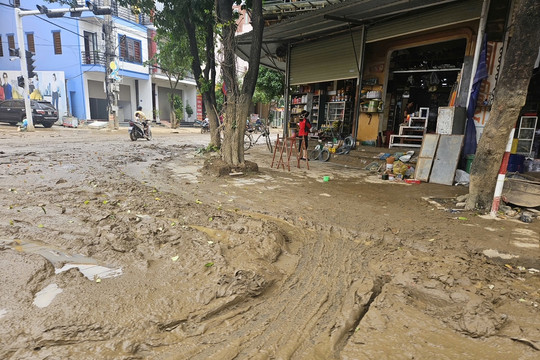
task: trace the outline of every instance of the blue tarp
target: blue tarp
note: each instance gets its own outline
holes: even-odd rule
[[[464,149],[463,147],[462,157],[473,154],[475,154],[477,146],[476,137],[476,127],[473,119],[482,80],[488,77],[487,62],[487,36],[484,35],[482,46],[477,69],[475,75],[468,106],[467,109],[467,122],[465,132]]]

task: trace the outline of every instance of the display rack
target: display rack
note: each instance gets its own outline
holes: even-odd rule
[[[525,116],[521,116],[517,139],[518,139],[518,143],[516,153],[521,154],[526,156],[530,156],[533,146],[538,117],[534,116],[527,115]]]
[[[290,110],[289,129],[289,136],[293,136],[293,132],[296,133],[298,129],[299,117],[301,112],[304,110],[311,112],[313,100],[313,93],[294,93],[291,98]]]
[[[312,105],[310,119],[312,126],[318,129],[324,124],[325,97],[324,94],[317,93],[313,95],[312,101]]]
[[[326,105],[326,117],[325,115],[326,122],[325,122],[327,126],[333,126],[333,123],[337,121],[347,122],[349,120],[351,111],[351,105],[350,101],[336,101],[332,102],[327,102]]]
[[[429,108],[422,106],[416,115],[410,117],[402,124],[400,126],[398,135],[390,135],[389,148],[396,147],[421,147],[422,141],[427,129],[429,112]]]

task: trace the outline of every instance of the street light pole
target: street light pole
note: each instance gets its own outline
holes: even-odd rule
[[[27,131],[34,131],[34,127],[30,100],[29,85],[29,81],[27,71],[26,50],[24,40],[24,36],[22,24],[21,13],[22,12],[19,8],[15,8],[15,18],[17,35],[17,39],[19,46],[19,56],[22,76],[24,80],[24,89],[23,96],[25,104],[25,108],[27,123]]]

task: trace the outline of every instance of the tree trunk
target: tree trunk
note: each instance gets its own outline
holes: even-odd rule
[[[177,122],[175,110],[174,104],[174,100],[173,100],[169,102],[170,107],[171,127],[172,129],[176,129],[177,127]]]
[[[522,108],[526,101],[527,91],[535,61],[539,53],[540,41],[540,2],[536,0],[517,0],[514,19],[513,35],[509,41],[500,78],[495,89],[494,98],[490,117],[481,136],[477,149],[476,155],[471,168],[469,194],[467,209],[490,209],[492,202],[498,173],[510,133],[515,126]]]
[[[222,160],[235,167],[244,163],[244,137],[249,110],[251,103],[251,97],[244,94],[237,97],[233,96],[228,97],[227,102],[224,131],[224,135],[222,147]]]
[[[223,78],[227,88],[227,97],[224,136],[222,147],[222,158],[228,165],[237,166],[244,163],[244,135],[250,107],[258,75],[264,20],[262,14],[262,0],[253,0],[251,11],[251,22],[253,29],[251,33],[252,38],[248,70],[245,75],[240,89],[236,70],[235,39],[236,24],[233,18],[232,6],[235,1],[227,0],[216,0],[216,7],[217,21],[222,24],[223,61],[221,67]]]

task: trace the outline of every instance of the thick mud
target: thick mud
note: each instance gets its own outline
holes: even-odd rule
[[[466,194],[467,188],[428,184],[412,185],[384,182],[363,169],[370,160],[368,154],[332,159],[329,163],[311,162],[289,170],[271,168],[272,156],[258,145],[245,156],[259,165],[259,173],[216,177],[200,171],[211,156],[199,151],[209,137],[186,130],[155,129],[155,140],[131,142],[125,130],[112,132],[83,129],[38,129],[33,133],[21,133],[0,126],[0,359],[537,359],[540,355],[540,224],[540,218],[528,224],[512,220],[489,220],[474,213],[453,211],[456,196]]]

